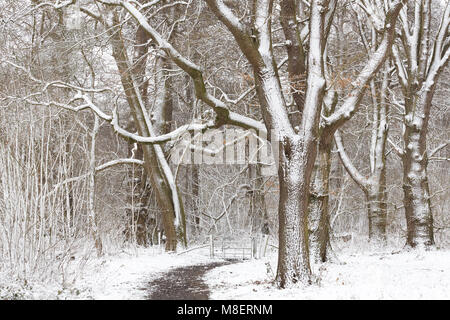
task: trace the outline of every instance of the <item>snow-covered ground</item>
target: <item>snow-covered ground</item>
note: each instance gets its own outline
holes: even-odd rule
[[[139,248],[100,258],[94,258],[84,266],[81,275],[77,267],[77,261],[73,262],[73,271],[68,273],[65,285],[54,282],[43,283],[39,281],[28,280],[27,282],[17,279],[13,279],[4,273],[0,272],[0,300],[5,299],[111,299],[115,300],[140,299],[145,299],[149,293],[148,282],[171,268],[208,263],[212,261],[206,254],[190,253],[180,255],[164,253],[158,248]]]
[[[316,284],[303,288],[279,290],[272,283],[273,275],[276,270],[276,254],[272,253],[269,257],[257,260],[252,260],[224,266],[213,269],[206,274],[204,279],[211,289],[211,299],[429,299],[450,299],[450,251],[443,250],[399,252],[373,250],[360,253],[356,250],[347,249],[338,253],[339,262],[327,263],[313,266],[314,272],[318,279]],[[0,272],[0,300],[5,298],[32,299],[146,299],[149,293],[149,281],[158,277],[171,268],[213,262],[206,254],[195,251],[180,255],[164,253],[154,247],[125,252],[92,260],[85,265],[82,273],[78,275],[68,273],[69,277],[65,285],[32,281],[25,282],[15,279],[8,278]]]
[[[341,263],[327,263],[313,266],[314,272],[319,278],[318,283],[307,287],[281,290],[275,288],[271,282],[273,278],[272,273],[276,271],[276,256],[260,260],[254,260],[232,265],[223,266],[212,270],[207,273],[205,278],[212,291],[211,299],[357,299],[450,299],[450,251],[435,250],[426,252],[414,250],[409,252],[397,252],[393,254],[389,251],[366,253],[341,252],[337,255]]]

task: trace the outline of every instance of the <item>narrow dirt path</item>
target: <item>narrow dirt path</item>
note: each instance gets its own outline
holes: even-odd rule
[[[236,262],[234,261],[223,261],[202,265],[198,265],[176,268],[165,273],[160,277],[150,282],[148,286],[150,293],[148,297],[149,300],[208,300],[210,292],[208,287],[202,279],[205,273],[210,270],[217,267]]]

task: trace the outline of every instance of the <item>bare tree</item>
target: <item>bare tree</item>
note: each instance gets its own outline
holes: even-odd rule
[[[428,127],[433,98],[439,77],[447,64],[450,56],[449,42],[450,2],[446,1],[442,4],[437,1],[418,0],[420,1],[410,1],[400,14],[401,26],[398,35],[398,40],[393,48],[393,54],[401,89],[402,101],[395,103],[403,109],[403,123],[404,127],[402,141],[403,147],[393,143],[394,149],[401,158],[403,169],[403,180],[404,204],[407,227],[407,244],[412,247],[425,245],[429,246],[434,244],[433,223],[427,168],[428,161],[427,138]],[[442,11],[437,30],[433,36],[432,12]],[[411,14],[414,18],[410,19]]]
[[[388,129],[388,108],[387,93],[389,72],[385,68],[382,73],[383,75],[382,83],[379,87],[372,79],[371,86],[373,114],[371,136],[371,143],[369,151],[370,167],[370,175],[366,177],[358,171],[345,151],[340,133],[337,130],[334,136],[340,158],[346,170],[352,178],[362,190],[366,197],[367,212],[369,223],[369,239],[374,240],[377,242],[385,243],[386,239],[386,223],[387,209],[386,186],[386,148]]]
[[[373,45],[366,48],[370,54],[366,64],[354,79],[350,78],[347,83],[352,85],[343,92],[348,95],[344,98],[341,106],[337,108],[338,100],[336,89],[329,89],[327,102],[323,110],[323,120],[320,127],[320,139],[318,145],[319,152],[316,178],[313,186],[311,210],[311,244],[314,251],[313,255],[317,260],[326,261],[329,244],[329,215],[328,211],[330,159],[330,153],[333,141],[334,133],[354,115],[358,108],[371,81],[388,57],[394,40],[396,20],[403,5],[402,1],[392,3],[379,9],[377,1],[364,1],[360,4],[368,19],[374,26]],[[332,79],[332,69],[327,77]]]

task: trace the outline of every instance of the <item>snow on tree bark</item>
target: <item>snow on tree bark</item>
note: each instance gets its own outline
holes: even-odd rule
[[[411,247],[422,246],[430,246],[434,244],[433,218],[431,207],[427,170],[428,157],[427,152],[427,136],[430,111],[437,82],[450,57],[450,49],[448,45],[448,33],[450,22],[450,1],[438,5],[442,14],[439,27],[433,40],[431,37],[431,19],[432,1],[422,0],[418,1],[409,1],[402,15],[402,25],[403,41],[398,45],[394,46],[393,55],[402,91],[404,108],[403,121],[404,126],[403,139],[404,149],[398,151],[402,161],[403,169],[403,179],[404,203],[407,226],[407,245]],[[411,24],[407,15],[408,9],[413,12],[414,20]],[[402,57],[406,58],[406,64]]]
[[[175,219],[178,215],[176,211],[176,204],[172,196],[173,187],[171,191],[169,178],[166,178],[167,170],[164,171],[164,167],[162,161],[164,157],[161,147],[158,145],[143,145],[144,159],[144,166],[146,170],[156,194],[158,204],[161,212],[166,239],[166,251],[175,251],[177,246],[177,234],[175,226]],[[131,74],[128,59],[123,41],[119,32],[113,32],[112,36],[113,42],[113,55],[116,61],[121,78],[123,87],[134,119],[140,136],[152,136],[151,131],[151,124],[142,103],[138,89],[135,84]]]
[[[395,25],[404,1],[397,1],[393,2],[384,16],[384,21],[376,12],[376,6],[374,2],[369,1],[365,3],[367,9],[372,8],[372,14],[368,16],[371,19],[376,18],[380,25],[379,30],[382,34],[382,40],[370,56],[369,60],[353,82],[352,83],[353,90],[338,109],[332,108],[323,114],[320,131],[319,149],[326,150],[326,148],[331,148],[331,141],[335,132],[349,120],[350,120],[358,109],[365,92],[371,81],[388,57],[395,37]],[[328,244],[324,243],[314,243],[317,241],[327,241],[329,237],[328,225],[324,222],[328,220],[328,208],[325,208],[320,202],[309,208],[314,209],[312,213],[312,231],[314,235],[311,239],[312,247],[315,250],[322,247],[322,252],[314,253],[314,257],[320,257],[322,261],[327,259],[327,252]],[[328,179],[330,167],[327,167],[327,162],[323,160],[317,169],[322,173],[316,175],[316,179]],[[323,180],[321,181],[316,181],[312,187],[317,186],[322,186],[321,194],[328,195],[328,183]],[[352,177],[359,174],[354,167],[352,168],[355,173]],[[331,99],[335,101],[328,104],[337,104],[336,99]],[[358,177],[362,181],[363,177]],[[378,208],[372,206],[369,208]]]
[[[313,174],[314,177],[311,185],[309,210],[310,248],[311,257],[317,262],[323,262],[327,261],[330,244],[329,215],[328,209],[329,199],[329,177],[331,165],[331,144],[325,145],[319,144],[318,148],[319,148]]]

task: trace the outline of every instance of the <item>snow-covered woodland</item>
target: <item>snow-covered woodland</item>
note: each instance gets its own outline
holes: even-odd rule
[[[450,54],[450,0],[0,0],[0,299],[228,299],[450,299],[450,192],[449,188]],[[166,297],[158,288],[170,286]]]

